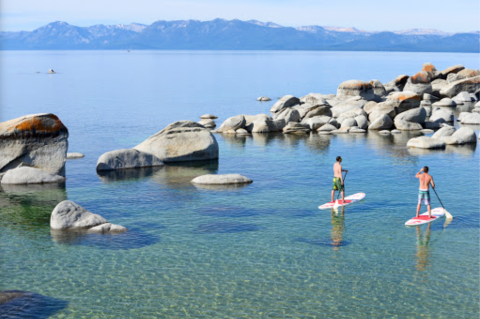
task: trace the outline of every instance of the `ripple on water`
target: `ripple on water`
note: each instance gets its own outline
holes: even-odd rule
[[[263,228],[253,224],[240,223],[228,222],[216,222],[214,223],[210,223],[199,225],[194,231],[194,233],[233,233],[251,231],[257,231]]]

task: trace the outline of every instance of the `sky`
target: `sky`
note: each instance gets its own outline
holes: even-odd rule
[[[363,1],[341,0],[210,0],[73,0],[0,0],[0,31],[30,31],[54,21],[63,21],[76,26],[89,26],[97,24],[128,24],[134,22],[148,25],[159,20],[182,20],[193,19],[205,21],[212,20],[216,18],[249,20],[253,19],[265,22],[274,22],[284,26],[294,27],[312,25],[342,27],[352,27],[367,31],[395,31],[415,28],[434,29],[449,32],[467,32],[480,30],[480,0],[407,0],[397,1],[377,0]]]

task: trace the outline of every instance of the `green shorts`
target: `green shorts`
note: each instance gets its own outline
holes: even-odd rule
[[[342,185],[342,183],[341,178],[337,177],[334,177],[333,180],[333,185],[332,190],[336,191],[338,190],[340,191],[344,190],[344,185]]]

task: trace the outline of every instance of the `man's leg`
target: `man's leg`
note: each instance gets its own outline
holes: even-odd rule
[[[335,201],[334,200],[335,190],[332,190],[331,195],[331,202]]]
[[[418,203],[417,208],[416,217],[419,217],[420,207],[421,209],[421,203]]]
[[[342,201],[346,200],[344,198],[344,190],[342,189],[341,193],[342,197]]]
[[[429,204],[427,205],[429,217],[432,218],[431,211],[431,205]]]

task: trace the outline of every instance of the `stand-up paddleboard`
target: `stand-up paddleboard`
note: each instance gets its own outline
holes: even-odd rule
[[[439,219],[445,215],[444,209],[441,207],[437,208],[435,208],[431,210],[432,218],[429,218],[428,212],[423,213],[418,216],[420,217],[416,217],[412,218],[405,223],[406,226],[415,226],[425,224]]]
[[[344,201],[340,199],[338,201],[338,205],[339,207],[344,206],[357,202],[361,200],[366,196],[365,193],[356,193],[356,194],[345,197],[345,201]],[[335,201],[331,202],[329,202],[322,205],[317,208],[321,209],[330,209],[334,207],[335,203]]]

